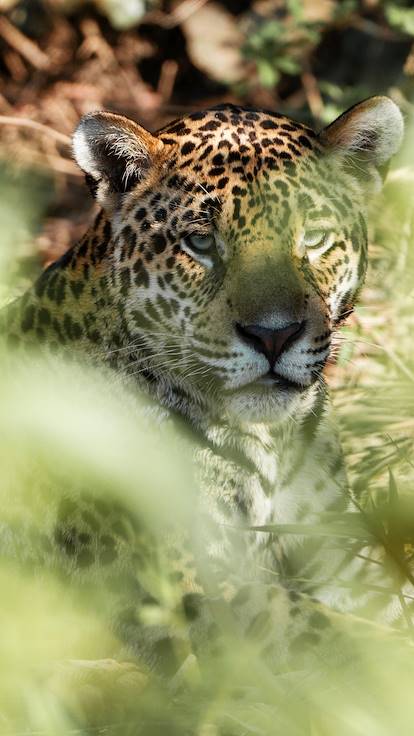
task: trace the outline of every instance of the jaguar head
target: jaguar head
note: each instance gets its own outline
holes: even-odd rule
[[[109,283],[117,314],[121,314],[120,332],[133,360],[217,411],[250,421],[276,421],[307,403],[314,394],[330,351],[332,333],[352,308],[366,271],[367,241],[364,212],[371,195],[379,189],[387,164],[402,142],[403,122],[399,109],[390,99],[376,96],[353,107],[318,134],[279,114],[225,105],[175,121],[153,135],[125,117],[103,112],[84,116],[74,136],[74,153],[111,225],[113,242]]]

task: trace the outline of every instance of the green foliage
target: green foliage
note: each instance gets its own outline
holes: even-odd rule
[[[115,29],[124,30],[136,26],[141,20],[147,10],[154,4],[149,0],[95,0],[100,11],[106,15]]]
[[[339,2],[335,2],[333,8],[334,12],[333,15],[335,22],[342,22],[348,19],[351,14],[358,12],[360,4],[358,0],[342,0]]]
[[[294,75],[300,74],[305,60],[305,55],[307,51],[318,43],[320,36],[317,26],[305,20],[303,15],[302,3],[290,0],[287,4],[288,15],[281,20],[262,20],[247,38],[242,51],[245,58],[255,62],[260,84],[266,87],[275,87],[279,81],[281,74]]]
[[[384,8],[385,16],[391,26],[409,35],[414,36],[414,9],[410,7],[403,7],[401,4],[392,2],[385,2]]]
[[[0,161],[0,219],[2,226],[0,248],[0,303],[4,301],[10,294],[10,290],[24,285],[25,277],[31,279],[35,271],[32,267],[33,256],[32,241],[40,226],[41,219],[52,194],[51,182],[48,177],[36,171],[17,172],[17,169]]]

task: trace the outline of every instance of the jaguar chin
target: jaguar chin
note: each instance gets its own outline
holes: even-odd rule
[[[316,383],[306,386],[275,375],[266,374],[258,379],[231,391],[226,391],[224,395],[224,405],[227,416],[234,421],[272,424],[276,424],[292,416],[300,416],[310,410],[317,396],[318,387]]]

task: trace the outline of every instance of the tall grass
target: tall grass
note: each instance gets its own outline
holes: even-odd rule
[[[383,640],[359,643],[362,672],[327,665],[326,652],[320,650],[320,666],[309,671],[297,657],[288,672],[269,672],[253,646],[227,627],[220,652],[215,652],[202,673],[190,650],[178,678],[172,684],[158,680],[132,659],[109,624],[108,597],[102,581],[70,586],[65,576],[37,560],[29,541],[39,532],[50,533],[55,505],[74,482],[108,503],[120,502],[142,521],[152,536],[154,551],[145,572],[145,584],[157,593],[158,604],[148,605],[142,616],[149,626],[160,622],[180,630],[185,647],[187,632],[176,611],[178,597],[162,547],[170,519],[188,528],[196,522],[195,485],[192,474],[190,441],[167,429],[162,434],[142,420],[141,400],[99,373],[62,364],[51,369],[34,356],[16,371],[3,370],[0,385],[0,479],[2,550],[0,569],[0,734],[116,734],[232,736],[279,734],[297,736],[383,736],[412,733],[412,653]],[[338,342],[338,362],[329,379],[344,439],[353,495],[360,510],[391,555],[397,552],[408,567],[414,550],[413,456],[414,428],[413,290],[412,279],[414,261],[411,206],[408,194],[414,174],[395,171],[371,218],[371,267],[359,307]],[[3,302],[27,280],[14,266],[16,254],[24,252],[45,199],[33,200],[24,178],[11,185],[4,177],[0,202],[2,221],[0,295]]]

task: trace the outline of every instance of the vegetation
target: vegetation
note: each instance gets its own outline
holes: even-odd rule
[[[369,274],[359,305],[338,338],[336,361],[326,371],[343,436],[356,514],[328,522],[322,532],[332,535],[332,544],[351,545],[359,534],[376,539],[384,551],[383,565],[397,571],[384,594],[405,601],[409,631],[411,601],[402,594],[403,583],[411,578],[414,549],[414,416],[413,297],[414,249],[412,191],[414,178],[411,118],[414,71],[414,12],[409,2],[263,0],[155,2],[47,2],[7,0],[0,20],[0,121],[1,187],[0,303],[23,290],[44,264],[58,256],[83,230],[92,209],[65,142],[80,114],[100,106],[129,114],[153,129],[185,110],[223,99],[275,108],[316,125],[330,120],[346,107],[369,94],[388,93],[400,104],[409,124],[405,147],[394,164],[383,193],[371,206]],[[178,681],[169,687],[127,664],[94,667],[91,661],[118,656],[121,645],[107,623],[105,590],[101,587],[71,589],[51,569],[35,575],[30,555],[23,569],[7,558],[0,564],[0,734],[91,734],[229,736],[285,734],[289,736],[387,736],[412,732],[412,654],[394,645],[360,643],[363,674],[324,667],[322,650],[320,669],[305,671],[299,657],[290,672],[268,673],[254,648],[228,629],[221,652],[212,657],[206,672],[200,673],[190,655]],[[192,472],[172,433],[165,436],[162,464],[157,453],[157,434],[134,423],[125,389],[108,387],[105,376],[63,365],[53,373],[35,357],[12,376],[4,369],[0,382],[0,467],[1,521],[25,526],[27,533],[40,522],[47,525],[50,474],[64,478],[75,476],[103,499],[120,499],[144,519],[154,538],[154,557],[146,572],[162,603],[142,612],[148,625],[161,621],[185,628],[176,613],[176,593],[162,555],[162,542],[171,515],[186,526],[195,523]],[[30,126],[29,120],[48,126],[52,132]],[[38,507],[39,487],[44,502]]]

